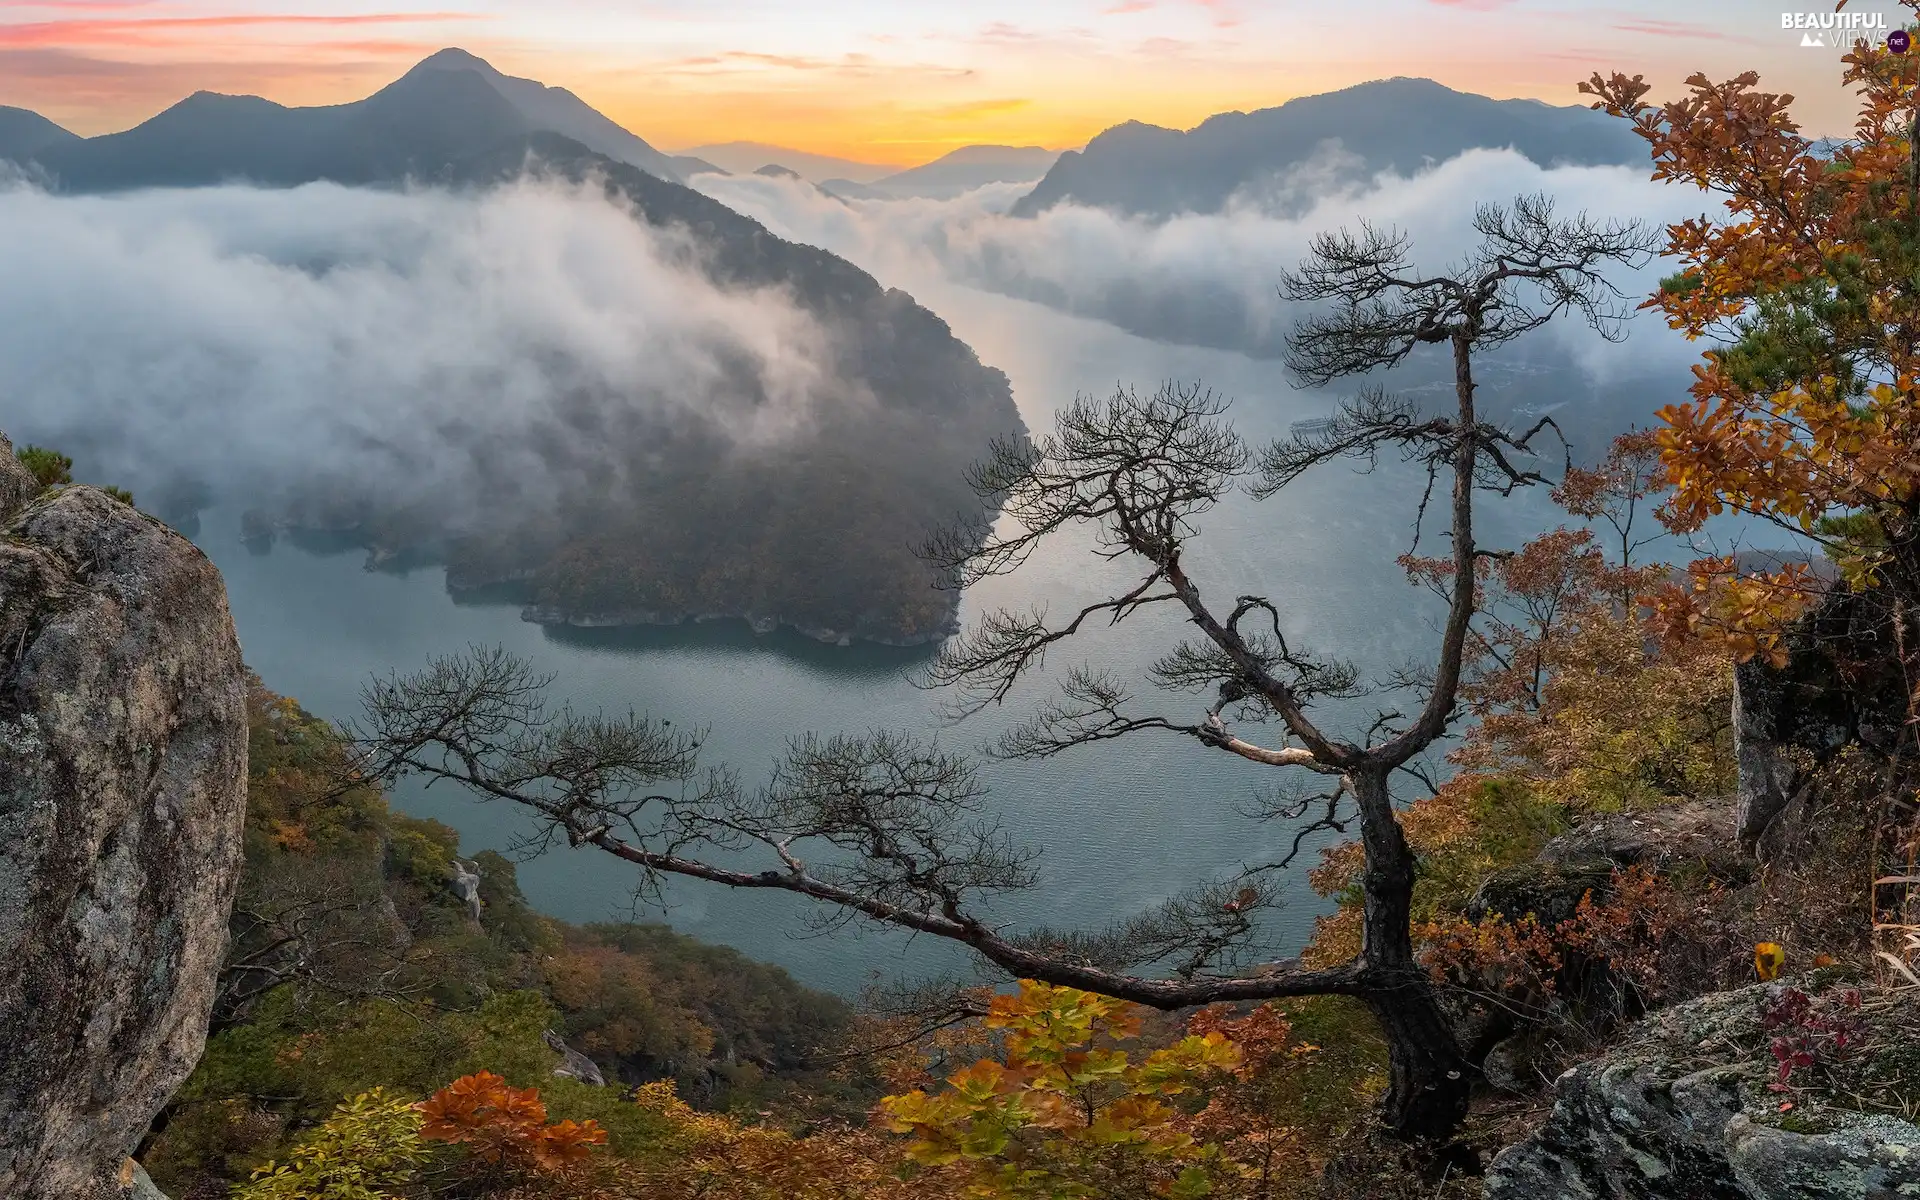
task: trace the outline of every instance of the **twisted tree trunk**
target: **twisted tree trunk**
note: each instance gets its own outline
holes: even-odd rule
[[[1362,814],[1363,846],[1366,853],[1363,957],[1366,988],[1359,996],[1375,1017],[1389,1046],[1390,1086],[1383,1103],[1382,1120],[1393,1132],[1407,1138],[1441,1138],[1450,1136],[1468,1111],[1470,1070],[1451,1024],[1440,1006],[1434,981],[1415,959],[1411,935],[1411,903],[1416,860],[1393,814],[1385,770],[1355,771],[1350,777]]]

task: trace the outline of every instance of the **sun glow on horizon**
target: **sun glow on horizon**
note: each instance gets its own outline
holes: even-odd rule
[[[1811,129],[1844,117],[1827,56],[1801,52],[1740,0],[1703,0],[1681,22],[1652,0],[1627,0],[1605,7],[1577,0],[1525,7],[1505,0],[1382,0],[1366,6],[1240,0],[978,0],[966,6],[828,0],[800,9],[771,0],[653,0],[635,9],[600,0],[443,0],[417,9],[365,0],[323,6],[240,0],[0,0],[0,103],[30,108],[84,135],[127,129],[197,90],[252,93],[289,105],[340,103],[374,92],[434,50],[459,44],[507,72],[566,87],[655,145],[672,150],[743,139],[880,165],[909,166],[974,143],[1070,148],[1127,119],[1185,129],[1218,112],[1251,110],[1389,75],[1421,75],[1479,94],[1577,104],[1576,82],[1595,70],[1628,69],[1670,86],[1694,69],[1725,75],[1754,66],[1768,86],[1799,93]]]

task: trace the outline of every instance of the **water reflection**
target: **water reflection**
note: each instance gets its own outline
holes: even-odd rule
[[[602,654],[652,656],[666,653],[687,654],[716,659],[737,659],[773,655],[794,666],[833,679],[900,679],[925,666],[938,652],[938,643],[901,647],[864,643],[842,646],[814,639],[784,626],[769,633],[757,633],[743,618],[683,622],[672,626],[603,627],[543,626],[544,638],[557,645]]]

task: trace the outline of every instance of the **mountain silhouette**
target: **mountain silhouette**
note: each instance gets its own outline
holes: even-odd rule
[[[81,141],[81,138],[37,113],[19,108],[0,106],[0,160],[28,160],[48,148]]]
[[[818,183],[831,178],[842,178],[866,183],[894,172],[899,168],[804,151],[763,142],[747,141],[732,141],[692,147],[681,151],[682,155],[701,160],[722,171],[734,174],[749,174],[764,165],[781,166],[812,182]]]
[[[1149,218],[1220,211],[1236,192],[1284,181],[1285,174],[1311,162],[1319,173],[1362,179],[1387,169],[1406,175],[1471,149],[1510,147],[1540,165],[1630,164],[1646,160],[1646,146],[1625,124],[1583,107],[1556,107],[1532,100],[1497,100],[1453,90],[1429,79],[1394,78],[1293,100],[1272,109],[1218,114],[1186,132],[1131,121],[1102,132],[1082,152],[1065,152],[1035,188],[1012,208],[1013,216],[1031,216],[1061,203],[1076,203]]]
[[[674,182],[684,179],[680,168],[669,158],[565,90],[505,75],[466,51],[447,48],[422,61],[395,82],[366,99],[342,105],[291,108],[259,97],[198,92],[131,130],[92,138],[9,139],[7,122],[0,122],[0,157],[37,164],[60,191],[95,192],[154,186],[191,186],[241,181],[276,187],[320,180],[357,184],[387,182],[410,176],[429,177],[450,162],[539,131],[562,135],[585,148]]]
[[[955,150],[931,162],[873,181],[869,186],[881,194],[903,198],[947,199],[978,187],[998,183],[1029,183],[1042,179],[1059,156],[1058,152],[1032,146],[970,145]]]

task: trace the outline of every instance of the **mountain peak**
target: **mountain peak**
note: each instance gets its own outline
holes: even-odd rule
[[[465,49],[450,46],[431,54],[371,97],[349,103],[308,108],[287,108],[262,98],[197,92],[133,130],[99,139],[78,139],[24,116],[0,115],[0,159],[41,162],[70,190],[103,190],[160,183],[186,185],[239,178],[267,184],[292,184],[322,178],[350,184],[387,176],[398,166],[427,174],[492,147],[544,131],[667,180],[683,180],[683,168],[569,92],[505,74]]]
[[[498,71],[487,61],[461,48],[449,47],[438,51],[419,62],[412,70],[430,69],[435,70],[475,70],[484,74],[497,75]]]
[[[1038,146],[1018,146],[994,144],[976,144],[961,147],[945,154],[935,161],[956,164],[1002,163],[1010,161],[1019,161],[1023,162],[1045,160],[1050,163],[1057,153]]]
[[[1058,203],[1071,202],[1142,216],[1165,217],[1183,212],[1218,213],[1242,187],[1265,188],[1336,142],[1344,153],[1342,170],[1360,183],[1385,170],[1407,177],[1473,148],[1510,149],[1540,166],[1626,164],[1645,159],[1645,149],[1622,124],[1579,106],[1563,108],[1532,102],[1503,101],[1455,90],[1431,79],[1398,76],[1290,100],[1269,109],[1215,114],[1184,133],[1131,122],[1101,132],[1080,156],[1064,156],[1035,189],[1009,210],[1014,217],[1031,216]]]

